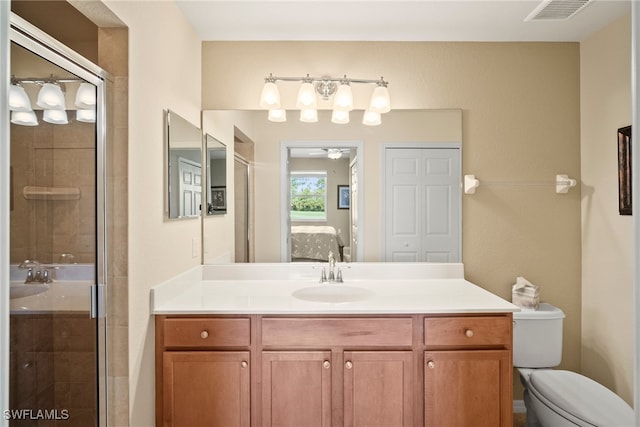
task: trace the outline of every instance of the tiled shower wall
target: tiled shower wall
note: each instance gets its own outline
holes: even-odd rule
[[[68,125],[53,125],[41,120],[41,112],[36,112],[39,116],[39,125],[35,127],[11,125],[12,180],[11,193],[11,263],[19,263],[25,259],[37,260],[43,263],[58,263],[62,253],[74,254],[73,262],[94,264],[95,260],[95,181],[94,177],[95,163],[95,134],[94,125],[71,120]],[[79,189],[80,196],[73,200],[55,200],[27,199],[22,192],[28,186]]]
[[[99,55],[99,65],[113,76],[112,90],[108,99],[107,136],[107,238],[108,242],[107,257],[107,298],[108,396],[108,426],[113,427],[129,426],[128,380],[128,189],[128,30],[124,28],[100,28],[98,33]]]
[[[37,314],[12,314],[10,333],[11,346],[10,359],[10,404],[12,409],[20,409],[39,408],[45,410],[58,410],[59,419],[16,419],[9,421],[12,427],[28,426],[33,427],[86,427],[95,424],[97,414],[95,408],[97,380],[95,365],[95,349],[96,337],[95,320],[91,319],[87,313],[41,313]],[[68,418],[64,417],[62,411],[66,411]]]

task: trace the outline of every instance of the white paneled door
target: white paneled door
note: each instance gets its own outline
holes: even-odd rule
[[[202,197],[202,169],[200,164],[184,158],[179,158],[179,173],[180,179],[179,183],[180,201],[180,217],[192,217],[200,215]]]
[[[459,262],[461,258],[461,189],[460,148],[433,148],[386,148],[385,153],[384,234],[384,261],[403,262]]]

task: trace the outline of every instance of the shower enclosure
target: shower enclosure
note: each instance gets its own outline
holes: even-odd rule
[[[104,292],[106,284],[105,167],[105,97],[109,76],[98,67],[15,15],[11,15],[10,40],[10,176],[10,240],[9,244],[10,282],[1,284],[10,288],[8,408],[3,408],[3,417],[10,426],[106,426],[106,326]]]

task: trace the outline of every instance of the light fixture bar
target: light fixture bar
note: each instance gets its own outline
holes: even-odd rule
[[[339,124],[349,123],[349,111],[353,110],[353,97],[350,84],[374,84],[375,88],[363,121],[364,124],[373,126],[381,124],[380,115],[391,110],[388,88],[388,82],[382,77],[378,79],[372,79],[348,78],[346,74],[341,79],[328,76],[314,77],[308,74],[303,77],[275,76],[271,73],[265,78],[265,82],[260,99],[260,107],[270,110],[268,119],[273,122],[282,122],[286,120],[284,109],[280,103],[280,94],[276,82],[301,82],[295,106],[300,110],[300,120],[304,122],[317,122],[317,98],[319,94],[326,102],[330,97],[335,95],[333,106],[332,122]]]
[[[270,75],[269,77],[264,79],[274,82],[278,81],[293,82],[297,82],[310,81],[315,83],[324,81],[338,83],[347,80],[352,83],[367,84],[379,84],[388,85],[388,81],[384,81],[383,76],[379,79],[358,79],[342,77],[341,78],[327,77],[313,77],[309,76],[301,77],[288,77],[274,76]]]

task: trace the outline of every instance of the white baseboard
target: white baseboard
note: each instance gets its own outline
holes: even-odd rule
[[[514,400],[513,403],[513,412],[516,413],[526,413],[526,408],[523,400]]]

